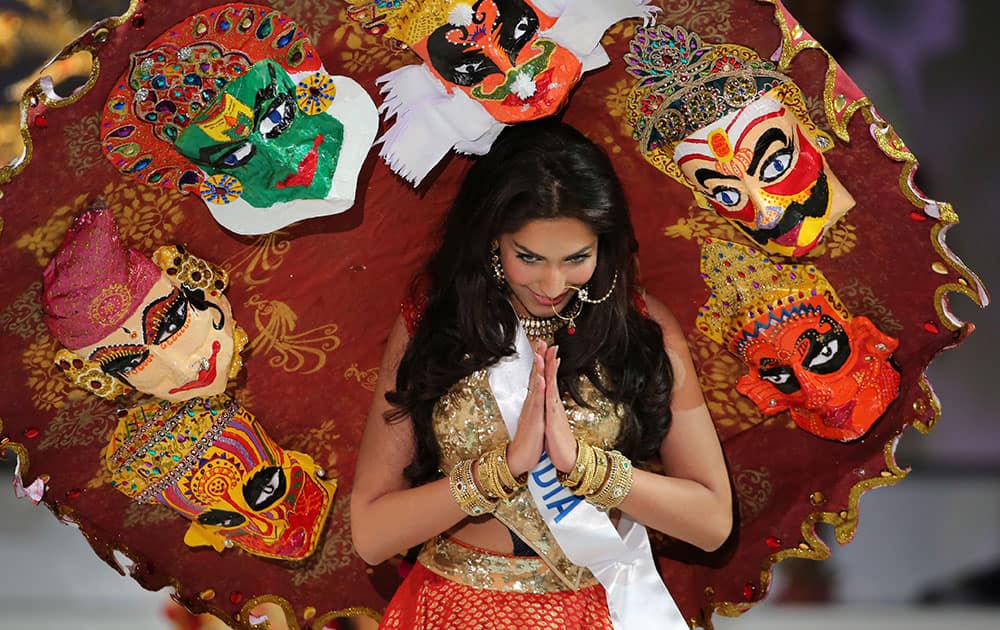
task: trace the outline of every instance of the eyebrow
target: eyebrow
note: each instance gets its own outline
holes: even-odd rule
[[[705,168],[698,168],[695,173],[695,177],[701,187],[708,188],[706,181],[710,179],[722,179],[739,181],[738,177],[724,175],[711,169]]]
[[[588,252],[594,248],[596,244],[590,244],[565,257],[564,259],[568,259],[576,257]],[[546,258],[532,251],[526,247],[513,240],[514,245],[524,253],[544,260]]]
[[[171,299],[180,291],[175,286],[168,294],[154,300],[147,305],[143,312],[142,319],[143,339],[144,343],[148,344],[150,339],[155,339],[157,331],[152,328],[149,319],[149,315],[163,303]]]
[[[273,67],[268,65],[270,83],[256,91],[253,109],[253,128],[256,129],[259,123],[263,103],[277,98],[277,78]],[[248,138],[243,138],[200,148],[199,153],[199,160],[208,165],[215,166],[221,155],[229,150],[246,142]]]
[[[763,158],[766,151],[774,142],[783,142],[786,146],[790,143],[787,136],[780,128],[771,128],[762,134],[756,142],[752,158],[748,166],[747,175],[754,176],[759,163]]]

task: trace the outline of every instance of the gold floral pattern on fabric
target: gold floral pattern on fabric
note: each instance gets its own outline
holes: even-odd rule
[[[377,70],[381,73],[392,71],[415,60],[415,55],[394,39],[376,36],[366,30],[363,23],[351,18],[351,11],[345,7],[340,9],[339,26],[332,32],[331,39],[346,44],[334,56],[334,65],[346,74],[355,75]]]
[[[737,496],[741,518],[746,524],[758,517],[765,509],[773,493],[774,489],[770,472],[766,467],[754,468],[744,468],[736,464],[731,470],[733,485]]]
[[[336,443],[343,437],[337,430],[337,422],[333,419],[329,419],[319,423],[305,432],[297,433],[283,437],[281,441],[283,446],[287,449],[311,454],[316,464],[323,468],[328,479],[339,478],[334,469],[338,463],[337,452],[336,448],[328,448],[325,458],[321,458],[316,451],[316,445],[331,445]]]
[[[115,425],[115,416],[108,403],[96,397],[74,391],[67,399],[53,418],[38,444],[38,450],[78,448],[105,442]]]
[[[45,326],[41,318],[41,300],[42,282],[34,282],[0,313],[0,330],[14,335],[24,340],[32,340],[48,334]]]
[[[736,380],[745,370],[744,366],[736,357],[725,351],[724,347],[704,335],[693,335],[688,340],[690,351],[697,370],[708,407],[714,421],[721,440],[725,441],[729,437],[763,423],[766,421],[751,401],[738,393],[735,389]]]
[[[682,238],[686,240],[702,241],[707,238],[715,238],[736,241],[741,240],[741,233],[731,223],[714,213],[706,212],[693,203],[688,207],[688,217],[682,217],[675,223],[664,228],[664,235],[670,238]]]
[[[506,592],[533,593],[548,593],[568,590],[566,586],[540,557],[528,557],[500,554],[483,550],[467,545],[443,535],[439,535],[429,540],[421,550],[417,560],[431,571],[454,582],[475,588]],[[596,579],[592,579],[581,587],[596,584]]]
[[[856,227],[842,220],[829,229],[816,246],[806,254],[806,258],[828,257],[832,259],[840,257],[850,253],[857,244]]]
[[[352,363],[350,367],[345,371],[344,376],[347,379],[354,378],[365,389],[373,392],[378,378],[379,370],[378,366],[362,370],[359,369],[356,363]]]
[[[123,523],[125,527],[132,528],[144,528],[156,526],[166,523],[177,521],[178,517],[177,513],[164,505],[158,504],[142,504],[130,502],[126,509]]]
[[[483,453],[498,447],[510,438],[490,386],[487,370],[478,370],[458,382],[438,400],[433,413],[433,426],[441,451],[440,470],[450,470],[458,461],[478,457]],[[594,578],[589,571],[570,562],[558,545],[538,511],[526,487],[517,491],[510,500],[498,503],[494,516],[530,545],[545,561],[566,587],[576,590]],[[616,442],[621,424],[620,411],[595,388],[585,376],[580,376],[580,394],[587,407],[580,406],[568,397],[562,400],[575,435],[594,445],[608,449]]]
[[[241,250],[221,263],[219,267],[228,270],[232,279],[243,283],[246,287],[251,288],[267,283],[273,274],[283,262],[285,256],[291,248],[291,243],[286,232],[280,230],[264,235],[255,237],[252,246]]]
[[[342,16],[331,10],[330,3],[326,0],[272,0],[271,6],[278,11],[287,15],[292,18],[311,35],[316,35],[336,21],[340,21]]]
[[[27,376],[25,384],[30,392],[32,405],[39,411],[46,411],[58,408],[64,403],[68,394],[73,388],[72,382],[66,379],[51,360],[59,348],[58,342],[53,338],[47,335],[43,335],[29,342],[22,358],[23,371]],[[80,396],[85,396],[81,391]]]
[[[182,194],[174,191],[135,186],[119,180],[113,180],[98,194],[84,193],[77,196],[72,203],[58,208],[52,212],[48,221],[32,231],[23,233],[15,243],[15,247],[34,253],[40,266],[44,267],[60,244],[76,214],[87,207],[98,196],[103,197],[110,207],[116,208],[116,217],[122,237],[130,245],[142,251],[151,251],[161,244],[172,240],[177,227],[183,218],[181,207]]]
[[[858,278],[852,278],[837,289],[838,295],[850,312],[867,317],[873,321],[879,329],[891,335],[895,335],[903,331],[903,324],[897,320],[887,305],[877,296],[872,288],[862,284]]]
[[[82,118],[66,126],[65,136],[66,140],[65,148],[69,164],[73,166],[73,171],[76,176],[82,176],[95,164],[103,159],[99,142],[100,132],[99,127],[100,115],[94,114]]]
[[[696,31],[706,39],[720,41],[727,39],[730,34],[730,20],[733,8],[732,3],[728,0],[662,0],[655,3],[661,6],[664,10],[657,16],[657,22],[665,24],[684,24],[688,29]]]
[[[293,585],[300,586],[312,580],[319,579],[360,560],[354,551],[350,531],[350,494],[343,494],[340,498],[336,499],[330,513],[330,518],[320,544],[311,557],[303,561],[288,563],[288,567],[295,567],[291,577]]]
[[[255,294],[246,301],[246,306],[254,310],[254,323],[258,331],[248,346],[251,355],[269,355],[268,364],[274,368],[280,368],[288,372],[299,372],[303,374],[310,374],[319,371],[325,366],[328,353],[338,348],[341,342],[337,333],[340,327],[336,324],[328,324],[305,331],[296,333],[298,315],[286,303],[276,300],[267,300]]]

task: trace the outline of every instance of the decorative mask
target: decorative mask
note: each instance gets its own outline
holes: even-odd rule
[[[323,473],[307,454],[280,449],[246,409],[224,396],[178,403],[158,402],[131,408],[120,420],[107,451],[106,464],[112,474],[112,485],[139,503],[162,503],[192,521],[184,540],[190,547],[211,546],[218,551],[234,546],[258,556],[290,560],[306,559],[315,550],[333,499],[337,483],[323,479]]]
[[[308,38],[289,17],[269,8],[250,4],[233,3],[200,11],[156,38],[143,50],[131,54],[130,68],[119,78],[106,103],[101,129],[103,153],[120,171],[142,182],[199,194],[220,224],[241,234],[264,234],[301,219],[341,212],[353,205],[357,176],[375,136],[378,123],[376,108],[364,90],[350,78],[328,75]]]
[[[796,425],[819,437],[847,442],[863,436],[898,395],[900,376],[889,360],[899,341],[879,331],[866,316],[852,317],[820,271],[813,266],[780,264],[749,248],[731,242],[708,240],[702,250],[701,273],[713,293],[698,315],[697,328],[714,340],[725,345],[749,367],[749,374],[739,378],[735,389],[753,400],[763,414],[772,415],[788,409]]]
[[[425,63],[421,66],[407,66],[378,78],[377,83],[384,83],[385,108],[389,116],[397,115],[395,126],[386,133],[381,154],[393,170],[416,185],[451,148],[464,153],[485,154],[504,126],[552,115],[564,105],[583,72],[605,65],[609,61],[599,42],[607,28],[626,17],[650,17],[656,8],[647,6],[648,0],[454,0],[404,0],[379,7],[389,36],[410,47]]]
[[[628,118],[643,155],[653,164],[693,190],[701,207],[712,208],[769,253],[797,257],[813,250],[824,234],[856,203],[827,164],[822,152],[833,146],[832,139],[809,120],[799,88],[750,49],[734,45],[708,45],[682,27],[659,26],[638,30],[625,57],[629,72],[639,80],[629,95]]]
[[[136,250],[123,247],[112,212],[101,203],[76,218],[59,250],[44,271],[43,311],[50,330],[68,349],[57,352],[56,363],[76,384],[104,398],[114,398],[134,388],[170,402],[223,393],[229,378],[235,376],[243,364],[238,354],[247,341],[246,333],[234,324],[231,306],[222,293],[228,283],[228,273],[177,247],[161,247],[154,255],[155,264]]]

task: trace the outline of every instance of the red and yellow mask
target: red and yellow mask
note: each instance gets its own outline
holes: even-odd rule
[[[412,49],[426,62],[433,73],[451,89],[457,89],[482,104],[488,113],[499,122],[512,123],[535,119],[555,113],[564,103],[582,73],[581,62],[572,52],[538,33],[552,27],[556,20],[542,12],[529,0],[479,0],[475,2],[425,3],[425,8],[405,21],[412,33]]]
[[[833,139],[808,119],[800,90],[788,78],[750,49],[733,44],[705,44],[697,34],[680,27],[657,26],[638,29],[625,58],[628,72],[637,79],[627,99],[626,116],[645,159],[692,190],[700,206],[716,211],[768,253],[794,257],[803,256],[818,245],[825,232],[854,206],[854,200],[832,171],[821,152],[833,147]]]
[[[702,251],[702,273],[714,293],[699,314],[697,326],[706,335],[723,344],[746,364],[750,373],[739,378],[735,389],[753,400],[762,413],[770,416],[787,410],[797,426],[817,436],[838,441],[850,441],[864,436],[898,394],[900,375],[889,361],[899,342],[878,329],[867,317],[850,315],[820,271],[811,266],[778,264],[752,249],[724,241],[708,241]]]
[[[854,200],[834,174],[814,141],[791,110],[775,98],[765,95],[743,108],[688,136],[677,145],[674,151],[674,160],[692,187],[703,195],[719,215],[733,223],[765,250],[771,253],[795,257],[803,255],[815,247],[824,233],[854,205]]]
[[[155,403],[133,408],[120,420],[106,460],[116,488],[139,502],[164,504],[192,521],[184,540],[190,547],[210,546],[219,551],[236,546],[254,555],[295,561],[307,557],[315,550],[332,503],[337,483],[321,478],[322,472],[307,454],[282,449],[264,431],[251,413],[223,395],[209,399],[194,399],[185,403]]]

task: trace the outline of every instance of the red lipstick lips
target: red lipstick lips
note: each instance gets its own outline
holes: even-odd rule
[[[169,390],[169,394],[173,394],[203,387],[210,385],[216,379],[216,362],[217,356],[221,348],[220,341],[214,341],[212,347],[212,355],[209,361],[209,365],[208,369],[201,369],[196,379],[179,387]]]

